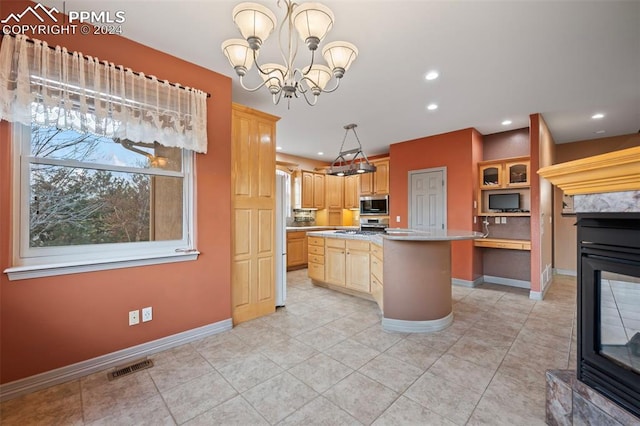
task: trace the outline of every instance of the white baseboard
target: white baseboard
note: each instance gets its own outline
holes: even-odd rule
[[[495,284],[504,285],[521,288],[530,289],[531,285],[530,281],[527,281],[507,278],[499,277],[484,275],[483,278],[484,282]]]
[[[145,343],[70,365],[4,384],[0,386],[0,401],[12,399],[22,395],[70,381],[104,370],[125,364],[132,361],[178,346],[232,329],[232,319],[227,319],[221,321]]]
[[[569,270],[553,268],[555,269],[553,271],[554,275],[558,275],[577,276],[577,271],[573,270]]]
[[[533,300],[540,301],[542,301],[546,292],[546,290],[542,292],[532,291],[530,291],[530,295],[529,298]]]
[[[483,279],[483,277],[482,276],[472,281],[459,279],[457,278],[453,278],[451,279],[452,285],[456,285],[464,287],[472,288],[476,287],[482,283]]]
[[[423,321],[413,321],[393,319],[382,317],[382,328],[387,331],[410,333],[433,332],[442,330],[449,326],[453,321],[453,313],[451,313],[446,316],[437,320]]]

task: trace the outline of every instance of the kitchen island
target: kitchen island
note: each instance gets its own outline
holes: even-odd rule
[[[321,231],[308,233],[310,251],[309,276],[315,284],[346,291],[352,294],[372,298],[377,301],[383,313],[382,328],[389,331],[418,332],[439,331],[449,326],[453,320],[451,290],[451,242],[456,241],[482,238],[482,234],[470,231],[444,230],[417,230],[393,228],[384,233],[359,233],[355,231]],[[311,254],[313,250],[315,257],[312,263]]]

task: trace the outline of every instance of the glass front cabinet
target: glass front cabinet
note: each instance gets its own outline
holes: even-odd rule
[[[479,166],[480,189],[497,189],[504,188],[527,187],[530,185],[530,162],[528,158],[485,162]]]

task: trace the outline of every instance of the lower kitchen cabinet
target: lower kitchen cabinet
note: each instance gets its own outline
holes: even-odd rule
[[[308,237],[308,274],[309,278],[320,281],[325,281],[325,255],[324,238],[318,237]]]
[[[325,243],[325,282],[357,291],[366,293],[370,293],[370,265],[369,242],[358,240],[349,240],[326,238]]]
[[[327,238],[325,242],[325,282],[335,285],[341,286],[345,286],[346,280],[346,259],[345,255],[346,251],[346,240]]]
[[[287,232],[287,270],[289,270],[301,268],[307,265],[307,239],[306,232],[298,231],[293,232]]]

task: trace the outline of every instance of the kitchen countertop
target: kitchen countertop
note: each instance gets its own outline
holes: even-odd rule
[[[428,230],[417,230],[398,228],[387,228],[386,233],[381,233],[365,234],[336,232],[335,230],[327,231],[315,231],[309,232],[309,235],[313,235],[321,237],[351,239],[370,241],[381,245],[384,239],[400,241],[447,241],[477,239],[482,238],[482,234],[478,232],[458,230],[442,230],[438,229]]]
[[[310,231],[331,230],[357,230],[360,228],[357,226],[319,226],[313,225],[315,226],[287,226],[286,229],[287,232],[296,231]]]

